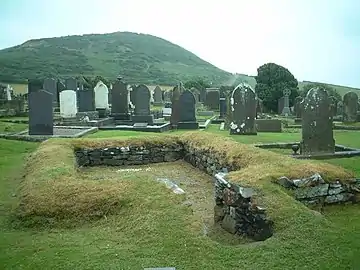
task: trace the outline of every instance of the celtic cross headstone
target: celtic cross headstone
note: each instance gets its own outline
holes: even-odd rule
[[[289,102],[289,98],[291,94],[291,90],[289,89],[285,89],[283,90],[284,100],[284,106],[282,111],[282,115],[287,117],[288,116],[291,114],[290,109]]]

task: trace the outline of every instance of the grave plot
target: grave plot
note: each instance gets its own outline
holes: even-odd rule
[[[210,238],[221,242],[228,237],[242,236],[233,242],[242,242],[241,237],[251,240],[264,240],[285,233],[282,224],[290,216],[296,219],[297,215],[311,219],[312,215],[309,209],[301,206],[283,186],[274,183],[274,179],[285,177],[290,180],[307,178],[315,174],[322,175],[322,184],[329,186],[334,184],[351,187],[355,179],[352,173],[331,164],[298,160],[252,146],[240,144],[231,139],[202,132],[189,132],[181,135],[159,136],[111,140],[97,139],[68,139],[45,141],[27,163],[25,176],[21,191],[17,217],[27,224],[40,221],[48,226],[60,222],[68,222],[74,225],[78,222],[91,221],[98,219],[118,218],[123,230],[136,231],[137,237],[154,237],[160,234],[165,238],[174,233],[197,236],[207,234]],[[357,188],[346,191],[352,193],[352,202],[357,202]],[[297,222],[287,225],[286,230],[296,231]],[[215,223],[211,228],[211,217]]]

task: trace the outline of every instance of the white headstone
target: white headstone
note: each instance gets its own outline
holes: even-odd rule
[[[172,108],[163,108],[162,110],[163,116],[171,116],[172,112]]]
[[[95,105],[96,109],[109,109],[108,99],[108,95],[109,91],[107,86],[101,81],[99,81],[95,87],[94,89],[95,97]]]
[[[72,90],[64,90],[59,93],[60,104],[60,113],[61,117],[65,118],[69,118],[76,117],[77,111],[77,98],[76,91]]]
[[[7,99],[8,101],[12,100],[11,96],[11,92],[12,88],[10,85],[7,85],[7,87],[5,91],[6,91]]]

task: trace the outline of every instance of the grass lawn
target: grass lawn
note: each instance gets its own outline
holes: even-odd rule
[[[28,124],[19,124],[15,123],[3,122],[0,121],[0,134],[3,133],[9,133],[20,132],[28,128]]]
[[[354,205],[327,207],[323,216],[315,213],[285,194],[280,187],[268,185],[274,196],[279,196],[285,217],[276,224],[276,232],[273,238],[261,243],[232,242],[233,238],[225,234],[223,239],[217,234],[205,236],[203,227],[212,217],[208,214],[211,209],[212,191],[205,181],[211,178],[185,165],[179,164],[165,165],[151,165],[151,171],[132,173],[120,172],[113,168],[95,168],[83,169],[77,181],[107,181],[115,185],[124,184],[124,192],[119,194],[125,203],[116,215],[106,216],[99,220],[89,223],[79,221],[75,226],[65,224],[49,228],[36,228],[14,227],[14,223],[9,223],[12,207],[19,201],[15,195],[20,184],[21,170],[25,156],[37,148],[37,143],[0,140],[0,232],[0,263],[2,269],[140,269],[146,267],[158,267],[173,266],[177,269],[344,269],[357,269],[360,264],[359,252],[360,248],[360,206]],[[300,141],[301,136],[300,132],[286,132],[282,133],[260,133],[256,136],[232,136],[236,141],[247,144],[255,143]],[[360,148],[360,132],[348,131],[334,131],[336,143]],[[181,187],[186,191],[185,196],[171,193],[162,183],[154,183],[154,178],[163,175],[174,178],[181,182]],[[86,136],[90,138],[105,138],[150,136],[155,134],[127,131],[102,131]],[[352,158],[326,161],[350,169],[360,176],[360,158]],[[218,125],[213,125],[207,130],[202,132],[219,134],[228,137],[228,131],[219,131]],[[192,207],[183,207],[184,200],[193,202]],[[59,162],[58,171],[52,173],[62,173],[62,166]],[[155,135],[167,136],[169,132]],[[178,134],[186,132],[177,130]],[[197,179],[193,183],[189,179]]]

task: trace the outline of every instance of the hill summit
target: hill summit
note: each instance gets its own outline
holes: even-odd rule
[[[179,80],[186,81],[198,77],[202,77],[208,81],[217,84],[223,83],[231,78],[231,74],[218,68],[185,49],[168,41],[151,35],[126,32],[117,32],[108,34],[90,34],[30,40],[20,45],[0,50],[0,81],[15,82],[23,82],[30,78],[61,77],[78,76],[95,76],[99,75],[109,79],[113,79],[120,74],[130,83],[165,84],[175,84]]]

